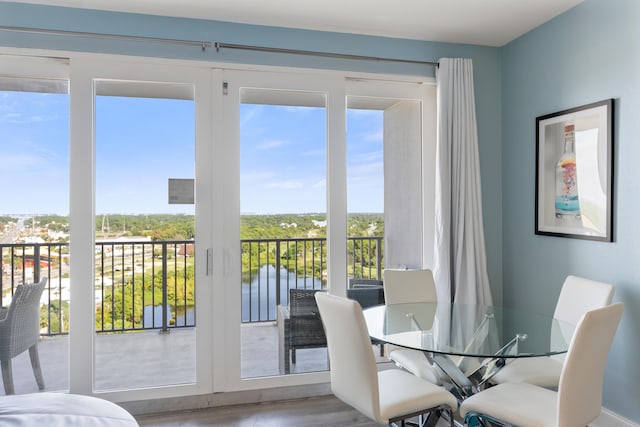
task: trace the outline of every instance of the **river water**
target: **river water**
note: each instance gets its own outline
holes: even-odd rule
[[[243,282],[241,289],[242,322],[257,321],[273,321],[276,317],[276,277],[277,273],[275,267],[271,265],[264,265],[259,270],[259,274],[250,282]],[[294,288],[309,289],[322,289],[322,280],[315,278],[301,278],[281,267],[279,274],[281,283],[280,296],[280,304],[288,305],[288,289]],[[159,329],[162,325],[162,305],[146,306],[144,310],[144,324],[145,328],[155,327]],[[189,308],[185,313],[183,308],[178,308],[175,320],[176,326],[193,326],[195,321],[195,308]],[[169,306],[169,319],[174,307]]]

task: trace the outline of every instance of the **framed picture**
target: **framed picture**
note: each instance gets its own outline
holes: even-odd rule
[[[613,241],[612,232],[613,197],[613,98],[598,102],[542,116],[536,118],[536,179],[535,234],[585,239],[609,242]]]

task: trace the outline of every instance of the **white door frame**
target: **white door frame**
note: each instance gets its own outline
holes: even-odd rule
[[[435,149],[435,86],[429,83],[376,80],[350,79],[339,73],[320,73],[313,71],[250,71],[224,69],[219,82],[214,83],[214,99],[221,95],[224,120],[222,147],[217,146],[216,177],[220,187],[216,186],[217,200],[225,200],[224,216],[216,226],[216,260],[225,267],[216,282],[223,283],[227,290],[224,300],[226,304],[218,311],[225,318],[224,355],[214,354],[221,358],[214,361],[214,387],[216,391],[233,391],[310,384],[329,381],[328,372],[241,379],[241,338],[240,247],[240,88],[253,88],[324,93],[326,97],[327,123],[327,194],[327,216],[328,280],[330,293],[345,296],[347,284],[346,248],[347,224],[346,100],[348,95],[400,99],[421,100],[423,124],[422,153],[425,172],[421,178],[424,186],[423,211],[433,212],[433,193]],[[422,258],[427,266],[431,265],[432,247],[425,242],[433,242],[433,215],[425,215]]]
[[[326,95],[327,117],[327,169],[336,168],[334,164],[345,162],[345,135],[339,131],[344,129],[344,115],[328,113],[332,108],[344,111],[343,80],[334,76],[304,72],[287,72],[224,70],[220,84],[220,94],[226,84],[226,94],[223,94],[224,134],[224,147],[219,172],[225,179],[222,198],[227,201],[226,226],[216,237],[222,241],[221,256],[224,266],[224,280],[229,290],[225,297],[226,305],[225,350],[224,363],[214,363],[215,388],[223,384],[223,391],[247,390],[260,388],[326,382],[328,378],[327,372],[260,378],[241,379],[240,348],[241,321],[240,264],[240,145],[240,88],[269,89],[320,93]],[[331,178],[341,181],[341,177],[327,174],[327,195],[328,217],[334,218],[336,211],[346,218],[341,194],[335,194],[330,189],[345,187],[343,182],[334,183]],[[345,244],[334,244],[340,237],[340,224],[336,220],[327,241],[329,259],[340,259],[339,251],[343,253],[342,259],[346,258]],[[341,274],[339,266],[329,270],[329,281]],[[346,220],[341,234],[346,238]],[[340,277],[347,276],[345,270]]]
[[[210,70],[200,68],[91,57],[79,57],[71,60],[70,108],[71,112],[70,139],[70,224],[73,234],[70,240],[71,298],[74,307],[70,315],[69,364],[74,368],[70,370],[70,393],[97,394],[93,390],[95,315],[93,287],[85,284],[94,283],[95,213],[95,190],[94,79],[104,79],[193,84],[195,88],[196,156],[196,195],[204,195],[197,199],[195,215],[196,219],[196,240],[198,261],[196,265],[196,302],[204,307],[211,306],[213,299],[213,275],[206,276],[206,248],[212,248],[213,235],[211,223],[206,216],[213,211],[212,194],[212,172],[209,164],[213,158],[211,111],[211,87],[212,76]],[[196,344],[196,383],[130,390],[99,392],[100,395],[115,401],[128,401],[208,393],[213,390],[210,357],[213,347],[213,324],[211,310],[202,309],[197,311]]]

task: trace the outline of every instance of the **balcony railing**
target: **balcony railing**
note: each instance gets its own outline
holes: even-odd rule
[[[195,327],[195,311],[194,240],[174,241],[113,241],[97,242],[95,248],[95,278],[96,332],[132,331],[150,329],[168,330],[172,328]],[[287,303],[289,288],[320,289],[326,287],[326,238],[292,238],[288,239],[242,239],[242,322],[275,321],[276,305]],[[68,334],[69,292],[69,266],[68,243],[18,243],[14,244],[0,244],[0,258],[2,262],[2,273],[0,277],[0,306],[8,305],[17,285],[48,277],[48,284],[42,297],[41,330],[42,335]],[[350,237],[348,241],[348,275],[354,278],[381,279],[383,245],[383,237]]]
[[[326,287],[327,260],[326,238],[285,238],[283,239],[250,239],[242,240],[242,322],[275,321],[277,304],[287,305],[289,289],[322,289]],[[348,275],[353,278],[374,279],[381,279],[383,260],[383,237],[349,237],[347,243],[348,265]]]

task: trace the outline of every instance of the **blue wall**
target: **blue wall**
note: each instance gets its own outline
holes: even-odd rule
[[[516,306],[530,306],[544,312],[552,311],[565,275],[574,274],[612,283],[617,287],[614,301],[625,301],[625,312],[609,357],[605,382],[604,407],[636,422],[640,422],[640,365],[637,358],[640,353],[640,196],[640,127],[640,3],[636,0],[586,0],[582,4],[505,46],[502,51],[502,83],[503,139],[502,143],[503,197],[503,245],[504,303]],[[535,117],[608,98],[615,98],[614,243],[607,243],[534,235],[535,132]]]

